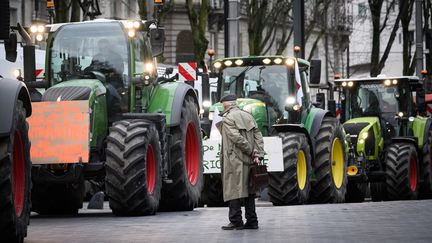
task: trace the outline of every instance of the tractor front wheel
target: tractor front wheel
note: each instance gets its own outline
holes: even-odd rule
[[[29,223],[30,209],[30,194],[31,182],[30,175],[31,171],[30,152],[30,144],[28,134],[28,125],[26,121],[26,111],[23,107],[23,103],[18,100],[15,109],[12,132],[9,137],[0,138],[0,167],[0,228],[1,240],[7,242],[22,242],[27,233],[27,227]]]
[[[306,136],[301,133],[280,133],[279,136],[282,140],[284,171],[282,172],[273,172],[269,173],[269,180],[268,193],[270,201],[275,205],[303,204],[307,202],[311,186],[310,181],[311,161],[310,148]]]
[[[389,146],[385,157],[386,171],[386,185],[387,199],[392,200],[402,200],[417,199],[419,192],[419,187],[418,182],[419,180],[418,157],[416,149],[414,145],[406,143],[396,143]]]
[[[320,128],[316,137],[315,158],[313,166],[316,178],[316,182],[312,184],[311,198],[313,202],[320,203],[337,203],[344,202],[345,198],[347,182],[347,171],[344,136],[342,127],[337,119],[332,117],[324,117]]]
[[[154,124],[143,120],[124,120],[115,123],[110,129],[110,133],[107,140],[107,149],[106,174],[105,185],[110,207],[115,215],[124,216],[153,215],[158,209],[160,199],[162,182],[161,181],[161,152],[158,132]]]
[[[432,130],[429,130],[427,134],[427,138],[423,147],[422,162],[421,175],[423,179],[423,183],[421,184],[419,197],[428,199],[432,198]]]
[[[181,117],[179,126],[171,128],[170,159],[171,170],[169,176],[173,183],[164,183],[162,190],[161,209],[167,211],[188,210],[192,210],[198,205],[201,192],[203,176],[203,167],[202,144],[197,106],[192,97],[188,95],[183,102],[181,110]]]

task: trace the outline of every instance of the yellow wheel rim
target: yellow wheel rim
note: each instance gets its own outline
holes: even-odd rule
[[[331,153],[332,167],[332,175],[333,181],[335,185],[338,189],[342,186],[344,175],[344,153],[342,147],[341,141],[337,138],[333,140]]]
[[[297,175],[298,185],[301,190],[302,190],[305,188],[307,176],[307,170],[306,157],[303,151],[304,150],[300,150],[297,157],[298,158],[297,163]]]

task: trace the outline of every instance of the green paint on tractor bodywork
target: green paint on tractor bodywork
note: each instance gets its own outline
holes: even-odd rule
[[[354,118],[348,121],[344,124],[363,124],[367,123],[368,125],[361,129],[361,130],[357,135],[357,143],[356,151],[358,155],[362,154],[369,160],[378,160],[380,153],[383,149],[384,145],[384,140],[381,134],[381,130],[379,120],[377,117],[361,117],[359,118]],[[366,151],[366,144],[371,143],[377,143],[377,146],[373,146]],[[373,134],[374,141],[370,141],[372,138],[371,134]],[[346,133],[349,134],[349,130],[346,130]]]
[[[106,137],[108,124],[107,116],[106,93],[106,89],[102,82],[98,80],[92,79],[83,79],[79,80],[73,80],[62,82],[52,86],[52,88],[61,87],[87,87],[91,89],[91,92],[89,98],[89,106],[91,110],[91,132],[90,143],[89,143],[91,147],[96,147],[98,139]]]
[[[425,132],[427,128],[426,126],[427,122],[430,118],[418,116],[414,118],[414,121],[410,122],[409,121],[409,126],[412,130],[414,134],[413,135],[413,136],[418,138],[418,145],[419,149],[423,149],[424,142]]]
[[[169,128],[171,125],[171,121],[172,109],[174,102],[175,94],[178,87],[179,83],[172,82],[174,83],[166,83],[156,86],[152,92],[148,108],[148,112],[153,113],[164,113],[166,116],[166,124]]]
[[[268,136],[268,129],[269,123],[268,125],[267,115],[266,104],[263,102],[259,100],[247,98],[241,98],[237,99],[237,104],[239,108],[251,114],[254,118],[263,136]],[[210,107],[210,112],[214,112],[215,108],[216,106],[220,114],[223,110],[223,107],[221,103],[216,103]]]

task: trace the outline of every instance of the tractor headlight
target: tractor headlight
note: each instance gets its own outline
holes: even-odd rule
[[[217,69],[221,68],[222,64],[221,62],[215,62],[213,66]]]
[[[368,132],[364,132],[361,134],[361,138],[365,140],[365,138],[366,140],[368,136]]]
[[[243,64],[243,60],[239,59],[235,61],[235,63],[237,66],[241,66]]]
[[[291,96],[287,98],[286,101],[286,105],[294,105],[296,102],[296,98],[292,96]]]
[[[21,77],[21,70],[19,69],[15,69],[14,71],[13,69],[13,74],[16,79],[17,77],[17,79]]]
[[[209,100],[205,100],[205,102],[204,100],[202,104],[203,108],[209,108],[211,106],[211,102]]]
[[[360,138],[358,142],[360,144],[364,144],[365,142],[366,141],[362,138]]]

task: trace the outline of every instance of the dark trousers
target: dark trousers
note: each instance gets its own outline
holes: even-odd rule
[[[241,224],[243,223],[242,216],[241,205],[242,201],[244,202],[245,210],[245,217],[247,221],[247,223],[253,225],[258,223],[255,207],[255,194],[248,194],[250,195],[246,198],[237,199],[231,200],[229,202],[229,219],[232,224],[237,225]]]

